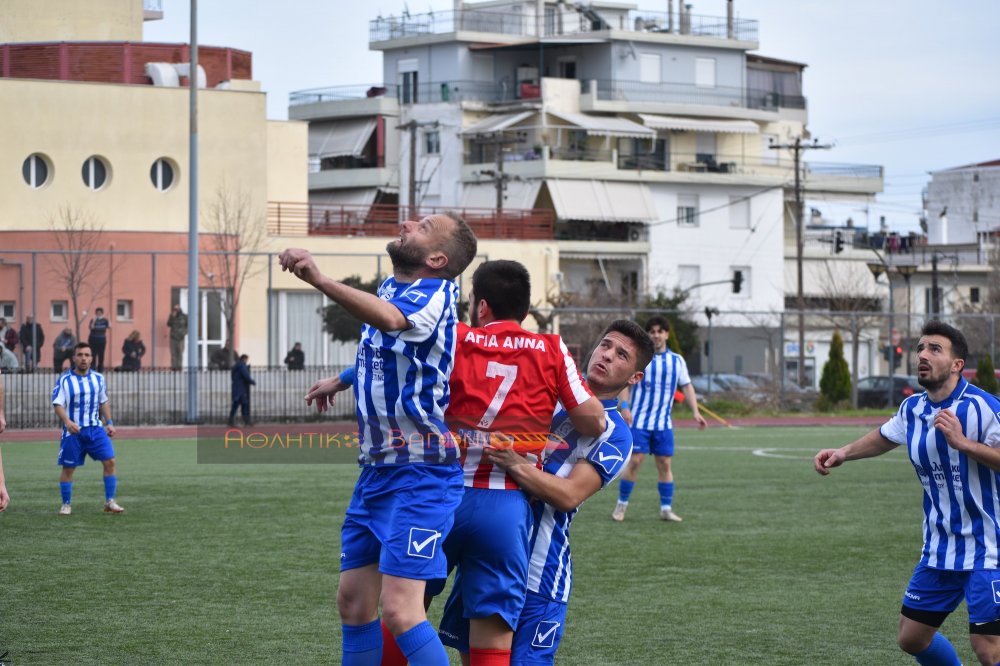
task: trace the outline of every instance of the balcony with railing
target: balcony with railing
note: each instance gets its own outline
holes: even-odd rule
[[[510,146],[503,152],[504,170],[512,176],[525,178],[580,177],[621,179],[625,172],[633,172],[637,181],[736,182],[750,178],[784,182],[793,180],[794,175],[792,159],[773,154],[755,155],[732,153],[708,153],[674,150],[655,152],[629,152],[612,149],[566,146],[534,146],[530,134],[524,142]],[[810,188],[816,190],[875,192],[881,191],[883,182],[883,167],[876,165],[847,164],[811,162],[803,164],[803,177]],[[465,169],[464,178],[473,179],[480,166],[496,164],[496,154],[494,145],[473,143],[464,155]]]
[[[780,108],[806,109],[805,96],[780,93],[770,90],[720,86],[708,88],[685,83],[645,83],[633,81],[601,79],[581,81],[581,111],[591,111],[602,103],[614,102],[646,105],[647,110],[654,109],[655,105],[699,105],[769,111],[776,111]],[[290,94],[289,105],[294,106],[370,98],[388,97],[397,99],[401,104],[416,104],[469,101],[496,104],[539,104],[542,100],[536,96],[529,96],[506,80],[495,82],[458,80],[443,82],[423,82],[416,85],[403,87],[393,84],[367,84],[326,87],[296,91]]]
[[[391,204],[350,205],[297,203],[291,202],[269,202],[267,212],[268,234],[273,235],[292,236],[393,237],[399,234],[398,224],[401,220],[416,219],[432,214],[446,212],[443,208],[425,207],[411,211],[408,207]],[[546,209],[502,209],[465,208],[457,210],[481,239],[534,240],[552,240],[554,236],[554,212]]]
[[[707,87],[686,83],[648,83],[636,81],[599,79],[581,81],[581,91],[584,96],[589,96],[591,101],[620,102],[662,104],[682,104],[737,107],[758,110],[776,110],[780,108],[806,109],[806,100],[804,96],[780,93],[772,90],[721,86]],[[581,100],[582,110],[587,110],[585,102]]]
[[[547,15],[541,26],[541,37],[568,36],[615,30],[632,33],[644,33],[652,35],[679,35],[743,41],[756,43],[758,39],[758,20],[735,18],[730,22],[724,17],[687,14],[677,17],[667,13],[635,10],[596,10],[578,3],[576,7],[571,6],[557,15]],[[484,9],[464,9],[460,11],[444,11],[422,14],[381,17],[369,21],[369,43],[374,44],[422,36],[445,35],[461,32],[473,32],[521,38],[539,37],[539,26],[533,12],[510,12],[501,7]]]

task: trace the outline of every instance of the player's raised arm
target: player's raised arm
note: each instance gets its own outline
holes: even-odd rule
[[[398,331],[410,328],[410,323],[396,306],[372,294],[349,286],[325,276],[318,268],[310,252],[300,248],[288,248],[279,255],[279,261],[283,271],[288,271],[314,287],[336,302],[361,321],[381,331]]]

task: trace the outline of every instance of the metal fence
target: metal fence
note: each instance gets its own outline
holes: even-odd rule
[[[134,372],[105,372],[113,417],[117,426],[176,425],[187,423],[188,372],[151,369]],[[344,367],[308,367],[300,371],[290,371],[285,368],[251,367],[251,374],[256,383],[251,389],[251,420],[271,423],[343,420],[352,420],[355,415],[353,396],[346,392],[322,417],[303,401],[309,387],[318,379],[338,374]],[[40,369],[34,372],[2,375],[6,397],[6,415],[9,428],[59,427],[59,423],[53,412],[50,397],[58,374]],[[231,405],[231,376],[229,370],[200,370],[198,374],[198,404],[199,422],[206,424],[223,424],[227,421]]]
[[[662,310],[624,306],[600,308],[570,307],[537,311],[536,323],[542,326],[555,324],[581,369],[585,370],[589,356],[609,322],[621,318],[644,320],[655,313],[695,323],[685,355],[691,375],[729,373],[751,376],[762,381],[766,401],[756,396],[734,395],[737,400],[810,408],[797,384],[799,369],[798,312],[714,311],[710,322],[703,311],[666,312]],[[838,330],[844,343],[844,355],[852,371],[855,386],[863,377],[893,374],[913,375],[917,370],[913,351],[922,326],[931,317],[925,313],[810,311],[803,314],[805,392],[815,398],[823,366],[827,361],[834,332]],[[147,369],[137,372],[111,371],[106,375],[115,423],[127,426],[186,423],[188,382],[187,370]],[[253,421],[279,423],[354,419],[353,397],[348,392],[322,417],[304,403],[304,394],[317,379],[337,374],[343,367],[312,366],[302,371],[290,371],[283,367],[252,367],[256,385],[251,390]],[[49,399],[57,374],[41,369],[31,373],[3,374],[9,428],[58,427]],[[965,368],[974,373],[978,361],[988,354],[996,360],[999,314],[951,313],[938,317],[965,332],[970,351]],[[198,370],[198,407],[200,423],[225,424],[231,405],[231,377],[227,370]],[[895,367],[890,370],[889,347]]]

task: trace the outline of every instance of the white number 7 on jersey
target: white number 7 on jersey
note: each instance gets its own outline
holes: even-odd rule
[[[486,378],[502,377],[503,378],[488,408],[478,424],[479,428],[489,428],[495,419],[516,379],[518,369],[517,365],[508,365],[491,361],[487,363]]]

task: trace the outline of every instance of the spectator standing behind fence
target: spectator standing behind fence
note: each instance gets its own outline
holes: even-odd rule
[[[91,346],[93,352],[95,368],[98,372],[104,372],[104,364],[107,341],[107,333],[110,328],[110,322],[104,316],[104,309],[99,307],[95,311],[95,318],[90,321],[89,330],[88,342]]]
[[[65,327],[57,337],[53,344],[53,369],[57,374],[62,372],[65,361],[69,360],[71,369],[77,341],[70,327]]]
[[[290,349],[283,361],[289,370],[304,370],[304,353],[299,342],[295,342],[291,351]]]
[[[231,342],[227,341],[222,347],[211,353],[209,360],[209,369],[221,369],[225,370],[232,369],[237,360],[237,356],[235,352],[232,348]]]
[[[141,339],[141,333],[137,330],[133,330],[123,343],[122,349],[123,357],[121,368],[124,371],[138,371],[141,367],[141,359],[144,355],[146,351],[145,346]]]
[[[24,366],[26,371],[32,371],[38,364],[40,360],[40,351],[44,344],[44,333],[41,326],[35,322],[32,315],[28,315],[19,332],[19,339],[21,344],[24,357]]]
[[[0,342],[0,369],[6,370],[10,372],[15,372],[20,367],[16,356],[12,351],[8,349]]]
[[[188,324],[188,320],[187,316],[181,309],[180,304],[174,304],[167,321],[167,325],[169,329],[170,343],[171,370],[180,370],[182,367],[184,343],[187,334]]]
[[[16,352],[16,347],[19,342],[18,332],[11,326],[7,322],[5,318],[0,317],[0,341],[10,352]]]
[[[232,383],[232,404],[228,420],[228,427],[235,427],[235,416],[238,409],[240,409],[245,426],[253,426],[250,417],[250,386],[255,385],[255,381],[251,377],[248,362],[248,355],[244,354],[239,357],[231,371]]]

